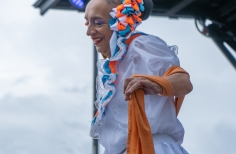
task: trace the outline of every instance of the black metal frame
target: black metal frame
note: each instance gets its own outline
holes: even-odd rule
[[[209,34],[218,47],[220,48],[223,53],[234,67],[236,70],[236,60],[235,58],[227,48],[224,44],[225,43],[227,43],[230,47],[234,49],[235,52],[236,50],[236,45],[226,34],[222,33],[222,30],[221,32],[217,25],[211,24],[213,25],[211,25],[207,27]]]
[[[233,34],[232,31],[221,23],[213,21],[212,22],[211,24],[207,25],[206,23],[206,19],[198,18],[195,19],[195,24],[198,31],[205,36],[209,37],[213,38],[212,39],[222,52],[236,70],[236,60],[232,53],[229,50],[225,45],[224,43],[227,43],[234,51],[236,54],[236,38]],[[199,29],[198,23],[202,26],[202,30]]]
[[[98,59],[98,54],[95,46],[93,45],[94,46],[93,51],[94,52],[93,55],[93,102],[97,101],[96,100],[96,79],[98,74],[98,70],[96,66],[96,63]],[[99,148],[98,141],[97,139],[93,139],[93,154],[98,154],[99,152]],[[94,116],[96,114],[97,110],[94,104],[93,105],[93,115],[91,116]]]

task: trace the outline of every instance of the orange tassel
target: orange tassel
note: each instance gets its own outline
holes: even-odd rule
[[[141,22],[142,22],[142,19],[137,16],[133,14],[132,13],[132,16],[136,21]]]
[[[122,4],[121,4],[116,7],[117,11],[119,11],[123,9],[124,9],[124,5]]]
[[[125,0],[124,3],[125,4],[131,4],[131,0]]]
[[[116,18],[118,18],[124,15],[119,11],[118,11],[116,15]]]
[[[135,11],[139,11],[139,8],[137,4],[136,3],[132,3],[132,7]]]
[[[134,22],[132,18],[133,17],[128,17],[127,16],[126,23],[133,25],[134,23]]]
[[[118,30],[125,30],[126,28],[126,26],[122,25],[119,21],[118,24]]]
[[[139,3],[140,3],[144,0],[135,0]]]

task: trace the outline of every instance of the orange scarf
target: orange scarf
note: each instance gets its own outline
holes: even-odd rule
[[[155,154],[154,146],[152,136],[151,129],[149,125],[148,120],[146,116],[144,102],[144,94],[143,90],[139,89],[134,92],[133,92],[129,101],[128,102],[128,133],[127,148],[126,150],[127,154]],[[132,77],[143,77],[151,81],[156,83],[162,87],[163,91],[162,96],[172,97],[174,94],[174,90],[169,80],[166,79],[166,77],[176,73],[185,73],[189,74],[186,71],[181,68],[177,66],[173,66],[167,70],[163,77],[156,76],[152,76],[136,74],[132,75]],[[184,96],[175,98],[176,116],[177,116],[181,106],[184,99]]]

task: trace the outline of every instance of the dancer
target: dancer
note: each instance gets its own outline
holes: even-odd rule
[[[92,122],[90,136],[99,140],[100,144],[105,148],[105,154],[117,154],[130,153],[130,142],[128,136],[129,132],[128,127],[130,121],[128,121],[128,105],[130,102],[132,94],[137,90],[142,89],[146,95],[144,97],[146,117],[148,121],[147,126],[149,128],[152,141],[150,143],[156,154],[185,154],[187,153],[181,145],[184,135],[184,128],[176,116],[179,110],[180,105],[177,110],[174,101],[174,97],[181,97],[189,93],[192,89],[192,85],[190,81],[188,73],[183,71],[166,75],[175,67],[179,68],[179,60],[176,55],[176,47],[167,45],[162,39],[152,35],[137,31],[136,29],[139,24],[149,16],[152,8],[152,2],[148,0],[91,0],[88,4],[85,11],[85,17],[87,29],[87,35],[91,37],[99,53],[103,55],[104,59],[98,61],[97,65],[99,72],[97,79],[97,100],[94,105],[99,109]],[[165,81],[164,86],[158,82],[153,82],[155,77]],[[139,148],[140,152],[135,152],[141,154],[145,154],[140,147],[131,147],[131,149]],[[166,90],[166,82],[169,87],[170,90]],[[142,74],[140,76],[133,74]]]

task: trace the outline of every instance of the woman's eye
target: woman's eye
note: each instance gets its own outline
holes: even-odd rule
[[[105,22],[104,20],[96,20],[95,19],[94,24],[100,26],[106,23]]]
[[[98,26],[102,25],[102,23],[96,22],[95,21],[95,25],[99,25]]]

